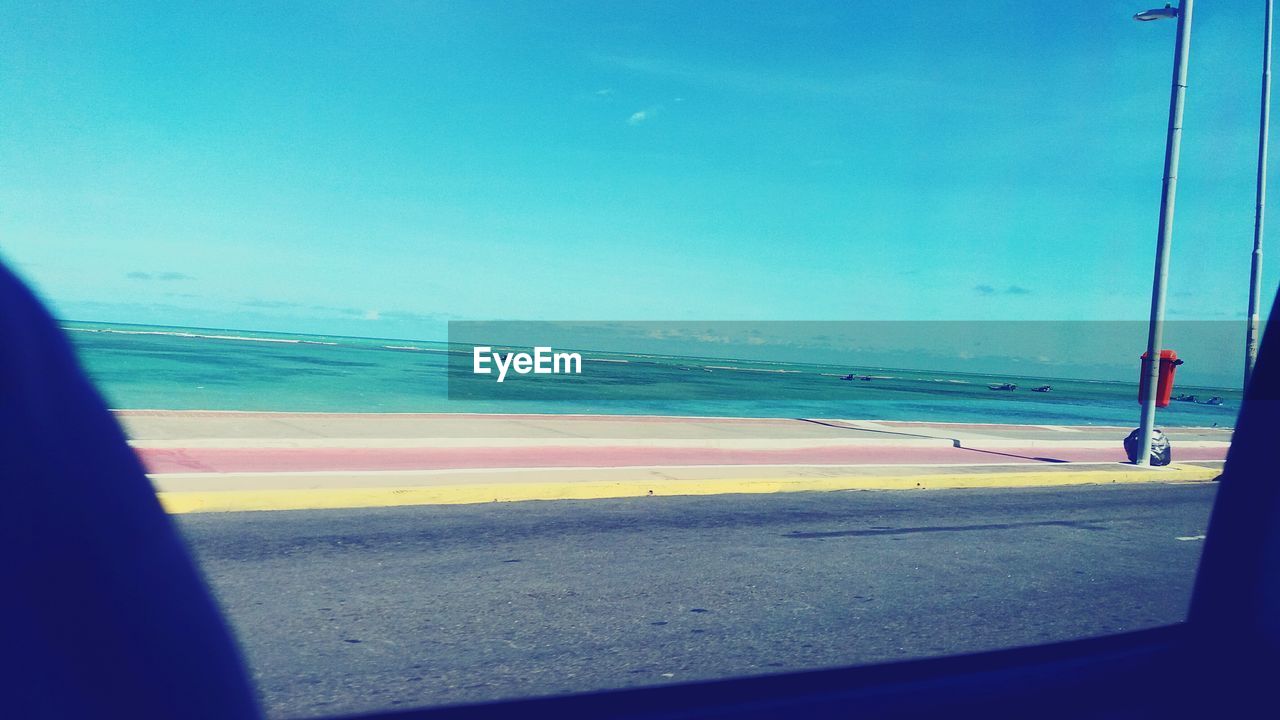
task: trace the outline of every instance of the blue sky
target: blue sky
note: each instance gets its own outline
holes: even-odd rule
[[[442,339],[447,319],[713,320],[1143,319],[1148,309],[1175,23],[1133,23],[1144,2],[1023,2],[692,3],[275,3],[6,5],[0,29],[0,253],[67,319]],[[1195,19],[1169,302],[1171,319],[1243,318],[1251,249],[1262,3],[1201,3]],[[1280,250],[1274,250],[1264,278],[1268,305],[1280,281]]]

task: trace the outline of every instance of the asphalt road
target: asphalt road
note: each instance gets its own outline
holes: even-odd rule
[[[191,515],[177,519],[239,635],[269,716],[301,717],[769,673],[1036,644],[1157,626],[1184,618],[1202,543],[1214,485],[1091,486],[1073,488],[806,493]]]

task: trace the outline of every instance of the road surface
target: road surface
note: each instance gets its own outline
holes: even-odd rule
[[[1162,625],[1183,619],[1216,486],[1208,483],[882,492],[822,492],[176,515],[240,638],[269,716],[288,718],[646,685],[883,661],[1051,642]]]

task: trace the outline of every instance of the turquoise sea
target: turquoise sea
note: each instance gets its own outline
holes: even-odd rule
[[[447,369],[452,350],[447,343],[224,330],[87,323],[63,323],[87,370],[113,408],[344,412],[446,412],[647,414],[756,417],[799,417],[1067,425],[1136,425],[1135,383],[920,371],[899,369],[591,352],[591,374],[607,381],[553,400],[463,399],[449,397]],[[1178,386],[1175,392],[1223,398],[1223,405],[1177,402],[1158,412],[1159,426],[1233,426],[1241,398],[1238,390]],[[606,391],[611,387],[645,387],[644,397]],[[988,383],[1016,383],[1017,391],[992,391]],[[1051,393],[1029,392],[1038,385],[1052,385]],[[841,380],[846,373],[869,380]],[[694,391],[713,386],[715,393]]]

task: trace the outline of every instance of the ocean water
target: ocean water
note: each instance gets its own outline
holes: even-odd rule
[[[1133,425],[1137,423],[1136,381],[1129,383],[821,365],[610,353],[586,355],[595,382],[548,397],[509,399],[449,392],[448,367],[459,351],[444,343],[221,330],[66,322],[64,326],[84,366],[112,408],[343,412],[442,412],[651,414],[741,417],[795,417],[1069,425]],[[1233,426],[1241,398],[1238,390],[1178,386],[1175,392],[1223,398],[1223,405],[1176,402],[1158,412],[1158,426]],[[988,383],[1015,382],[1017,392],[992,391]],[[1048,393],[1029,392],[1030,387],[1048,384],[1054,389]],[[840,376],[851,373],[871,380],[843,381]]]

